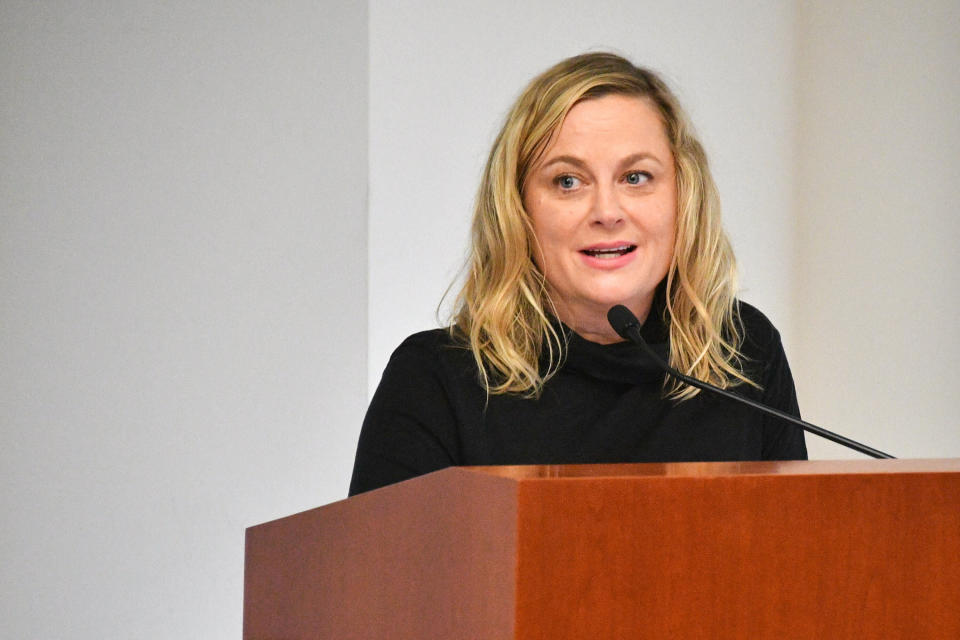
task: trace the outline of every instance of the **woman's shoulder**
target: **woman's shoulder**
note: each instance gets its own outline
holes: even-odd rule
[[[438,373],[451,367],[458,370],[463,368],[464,362],[472,361],[472,356],[468,348],[452,334],[449,328],[438,328],[417,332],[404,339],[391,355],[387,369],[416,370],[434,370]]]
[[[434,350],[439,348],[445,343],[449,343],[451,339],[448,328],[436,328],[420,331],[412,334],[403,340],[397,348],[397,351],[408,350]]]
[[[736,308],[742,330],[742,337],[741,351],[748,357],[764,359],[772,354],[782,350],[780,333],[771,321],[764,313],[754,306],[739,299],[736,304]]]
[[[449,328],[436,328],[417,332],[405,338],[395,350],[392,357],[405,356],[438,357],[452,350],[465,348],[452,334]]]

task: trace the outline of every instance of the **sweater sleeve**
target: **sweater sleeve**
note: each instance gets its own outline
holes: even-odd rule
[[[351,496],[457,464],[459,458],[455,415],[444,386],[437,344],[439,332],[427,332],[409,337],[392,355],[366,414],[361,430],[349,492]]]

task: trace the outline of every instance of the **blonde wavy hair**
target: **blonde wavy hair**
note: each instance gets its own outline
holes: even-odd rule
[[[757,386],[741,372],[739,346],[742,332],[735,304],[736,266],[732,248],[721,224],[719,196],[708,167],[706,155],[676,97],[656,74],[612,53],[589,53],[566,59],[534,78],[514,103],[491,149],[476,199],[465,282],[457,297],[450,329],[453,338],[471,350],[488,394],[520,393],[534,398],[562,364],[566,340],[552,320],[553,305],[547,294],[545,278],[532,259],[536,238],[522,199],[526,178],[575,103],[613,93],[647,99],[661,115],[675,161],[678,201],[676,237],[672,260],[667,274],[665,316],[670,336],[670,364],[681,372],[726,388],[743,382]],[[667,380],[665,396],[684,400],[697,394],[698,389]]]

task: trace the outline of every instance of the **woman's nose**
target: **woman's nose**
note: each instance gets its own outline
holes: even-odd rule
[[[596,190],[596,194],[592,204],[591,217],[593,223],[605,226],[613,226],[622,221],[624,217],[614,187],[608,187],[598,186]]]

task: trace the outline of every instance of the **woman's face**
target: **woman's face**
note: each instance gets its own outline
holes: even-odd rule
[[[643,98],[613,94],[579,102],[569,112],[543,157],[533,168],[524,189],[523,200],[540,247],[533,258],[546,277],[548,289],[560,319],[586,337],[601,341],[619,340],[606,323],[606,313],[611,306],[624,303],[643,321],[648,313],[657,284],[666,276],[673,254],[677,209],[677,189],[673,155],[659,113]]]

